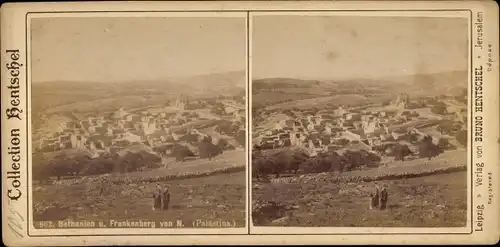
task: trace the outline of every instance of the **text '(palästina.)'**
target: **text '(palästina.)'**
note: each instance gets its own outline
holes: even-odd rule
[[[6,50],[7,63],[5,64],[7,70],[6,74],[8,83],[6,82],[9,99],[8,98],[9,104],[5,112],[8,121],[22,120],[22,115],[23,111],[20,107],[21,100],[20,95],[20,77],[23,64],[19,61],[21,56],[19,50],[15,50]],[[19,188],[21,185],[21,173],[20,169],[21,165],[21,132],[19,128],[12,128],[9,132],[9,139],[7,147],[7,152],[10,157],[10,164],[7,168],[7,195],[10,200],[16,201],[23,195]]]

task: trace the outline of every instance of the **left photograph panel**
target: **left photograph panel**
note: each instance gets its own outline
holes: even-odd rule
[[[246,14],[199,13],[193,14],[177,13],[166,16],[130,16],[124,15],[97,16],[86,16],[51,16],[32,14],[28,15],[28,74],[31,87],[29,91],[31,146],[29,150],[31,165],[29,178],[32,190],[29,202],[33,231],[43,232],[55,228],[77,229],[88,228],[150,228],[168,229],[181,234],[199,234],[204,228],[246,228],[246,208],[247,188],[246,150],[247,24]],[[218,234],[232,233],[226,229],[220,229]],[[103,229],[88,234],[99,234]]]

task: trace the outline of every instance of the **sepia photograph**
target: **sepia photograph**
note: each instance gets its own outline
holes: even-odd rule
[[[411,15],[329,14],[283,14],[254,14],[251,19],[251,70],[252,118],[251,128],[252,222],[255,226],[323,227],[466,227],[468,219],[468,182],[467,163],[468,132],[469,39],[469,14],[437,16]]]
[[[56,17],[31,16],[29,24],[31,89],[31,139],[32,216],[35,229],[62,228],[246,228],[246,134],[246,66],[247,21],[244,15],[225,15],[221,13],[212,15],[134,16],[79,15]]]
[[[53,3],[2,3],[0,10],[2,143],[2,239],[5,246],[216,245],[292,245],[489,244],[499,242],[499,183],[500,137],[498,47],[499,41],[498,4],[493,1],[355,1],[173,1]]]

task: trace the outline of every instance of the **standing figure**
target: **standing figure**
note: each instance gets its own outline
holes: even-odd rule
[[[156,188],[153,194],[153,199],[152,210],[161,209],[162,201],[162,189],[160,185],[158,184],[157,183]]]
[[[387,208],[388,194],[387,190],[384,186],[384,189],[383,187],[380,193],[380,201],[379,206],[380,204],[380,209],[383,210]]]
[[[170,196],[170,192],[169,194],[168,188],[164,188],[162,191],[161,196],[161,210],[168,210],[169,208]]]
[[[379,199],[380,195],[378,186],[375,187],[376,191],[375,193],[371,193],[370,196],[370,202],[369,207],[371,211],[373,208],[377,208],[379,204]]]

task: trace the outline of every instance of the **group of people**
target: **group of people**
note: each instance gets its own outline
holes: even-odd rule
[[[153,205],[152,210],[154,210],[158,209],[162,211],[165,210],[169,210],[170,194],[167,187],[163,188],[160,184],[157,184],[156,187],[155,191],[153,194]]]
[[[378,209],[383,210],[387,208],[388,194],[386,187],[382,187],[381,189],[377,186],[375,186],[376,191],[375,192],[370,194],[370,210],[374,209]]]

